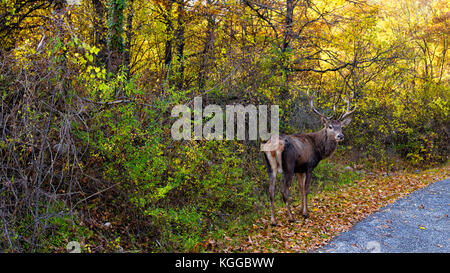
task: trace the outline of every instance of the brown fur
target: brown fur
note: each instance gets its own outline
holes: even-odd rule
[[[284,174],[284,180],[282,186],[282,196],[285,203],[290,222],[294,220],[289,204],[289,187],[294,174],[296,172],[301,192],[301,198],[302,200],[301,209],[303,217],[308,217],[307,198],[311,181],[312,171],[322,159],[331,156],[336,149],[338,142],[343,140],[342,127],[349,123],[350,118],[342,121],[330,120],[325,120],[325,126],[322,130],[311,133],[301,133],[272,137],[264,146],[270,182],[269,189],[269,198],[271,205],[271,219],[272,225],[276,225],[273,202],[275,193],[276,172],[282,167],[282,171]],[[278,137],[278,144],[276,144],[277,140]]]
[[[277,171],[281,173],[282,171],[282,161],[281,156],[284,149],[284,141],[283,141],[277,136],[273,136],[264,144],[263,149],[266,153],[267,158],[269,162],[271,169]],[[278,144],[277,141],[277,137],[278,139]]]

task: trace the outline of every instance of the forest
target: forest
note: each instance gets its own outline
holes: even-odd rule
[[[70,243],[77,242],[82,252],[304,252],[316,248],[374,211],[408,193],[449,176],[450,85],[450,6],[446,0],[95,0],[0,0],[0,252],[68,252]],[[173,139],[170,130],[176,119],[170,113],[177,104],[193,107],[195,97],[200,97],[203,105],[277,105],[279,109],[279,131],[286,134],[319,131],[323,126],[308,102],[308,89],[316,94],[316,107],[326,115],[341,115],[345,110],[347,97],[357,106],[352,122],[343,131],[346,137],[331,157],[321,162],[313,172],[310,200],[311,217],[289,224],[277,183],[276,204],[280,225],[273,227],[269,223],[269,179],[260,146],[263,140]],[[296,215],[301,216],[296,206],[301,201],[294,182],[291,197]]]

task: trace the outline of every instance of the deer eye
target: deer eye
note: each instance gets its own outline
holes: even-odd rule
[[[331,125],[328,126],[329,129],[333,129],[333,126]]]

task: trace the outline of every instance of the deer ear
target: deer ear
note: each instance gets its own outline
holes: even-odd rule
[[[345,119],[341,121],[341,126],[344,127],[348,126],[350,123],[352,119],[352,117],[346,117]]]

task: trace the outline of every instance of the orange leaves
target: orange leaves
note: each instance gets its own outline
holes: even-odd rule
[[[286,210],[282,208],[278,212],[279,226],[271,227],[269,223],[269,212],[254,223],[246,236],[239,239],[239,234],[233,235],[234,239],[232,245],[230,240],[223,240],[217,243],[216,247],[207,249],[207,251],[234,252],[302,252],[309,251],[322,245],[338,234],[349,229],[357,222],[397,199],[429,184],[447,178],[450,173],[450,166],[446,166],[440,169],[435,169],[416,174],[411,174],[403,172],[384,177],[379,174],[368,175],[363,179],[350,185],[346,185],[335,191],[328,191],[320,192],[311,197],[310,206],[310,218],[302,219],[300,211],[300,206],[293,208],[293,212],[297,219],[295,223],[288,223]],[[388,221],[381,228],[388,228],[390,222]],[[426,230],[426,226],[418,226],[422,230]]]

